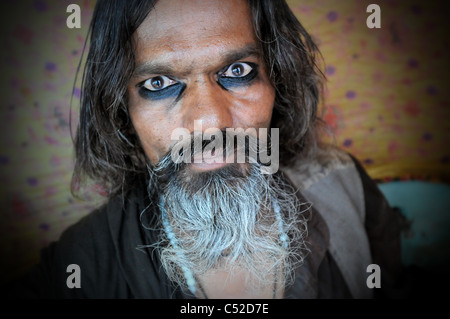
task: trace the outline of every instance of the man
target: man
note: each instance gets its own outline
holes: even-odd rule
[[[76,137],[76,161],[74,187],[87,178],[95,179],[109,192],[108,202],[65,231],[60,240],[43,251],[42,260],[17,288],[21,296],[76,298],[369,298],[375,295],[390,295],[401,268],[399,227],[395,216],[376,187],[355,159],[338,149],[324,145],[318,139],[319,120],[316,115],[323,77],[317,65],[318,48],[284,1],[234,0],[173,0],[143,1],[99,0],[92,21],[90,47],[84,72],[80,121]],[[230,128],[251,132],[244,135],[245,146],[222,148],[244,134],[230,134]],[[80,285],[75,288],[67,270],[72,264],[80,269]],[[374,280],[376,289],[368,283],[368,267],[374,263],[381,271]],[[187,132],[189,138],[178,142],[175,132]],[[244,154],[244,162],[237,161],[239,151]],[[262,161],[265,148],[270,161]]]

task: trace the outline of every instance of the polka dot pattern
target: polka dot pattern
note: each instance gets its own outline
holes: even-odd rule
[[[443,2],[403,1],[398,0],[380,1],[381,29],[369,29],[366,25],[366,20],[369,15],[365,10],[372,1],[292,0],[289,3],[294,13],[317,41],[324,58],[323,70],[327,78],[325,101],[321,104],[320,114],[333,130],[333,136],[324,136],[326,140],[333,141],[360,159],[371,177],[379,181],[398,179],[432,180],[448,182],[450,178],[450,167],[445,160],[449,158],[450,148],[450,97],[449,82],[450,60],[448,56],[450,45],[446,31],[449,25],[446,15],[450,10],[450,5]]]

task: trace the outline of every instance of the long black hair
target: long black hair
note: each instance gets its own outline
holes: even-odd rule
[[[148,174],[144,152],[133,129],[128,110],[127,86],[135,67],[132,39],[133,34],[152,9],[157,0],[97,0],[88,33],[90,37],[89,52],[85,63],[82,81],[80,117],[75,139],[75,153],[76,159],[71,190],[76,191],[80,182],[89,177],[104,187],[109,194],[124,192],[131,188],[136,179]],[[254,28],[276,95],[271,127],[279,128],[280,138],[280,165],[290,166],[303,157],[312,154],[318,141],[317,130],[321,122],[317,115],[324,77],[317,63],[320,53],[312,38],[292,12],[284,0],[247,0],[252,14]]]

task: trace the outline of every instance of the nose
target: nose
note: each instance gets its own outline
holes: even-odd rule
[[[231,111],[231,98],[227,95],[225,90],[219,86],[217,82],[207,77],[203,77],[195,80],[192,84],[187,86],[183,102],[183,126],[191,132],[194,132],[194,121],[201,121],[202,129],[204,132],[208,129],[223,129],[229,127],[233,127],[233,119]]]

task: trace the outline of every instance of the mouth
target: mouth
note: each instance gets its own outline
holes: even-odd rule
[[[218,169],[223,167],[227,165],[228,163],[225,162],[221,163],[209,163],[203,162],[201,163],[193,163],[191,164],[193,169],[196,171],[208,171]]]
[[[223,153],[215,155],[205,155],[204,153],[202,157],[194,157],[194,161],[191,164],[192,169],[196,171],[209,171],[218,169],[222,168],[231,163],[234,163],[234,153],[230,154],[228,157],[224,158]]]

